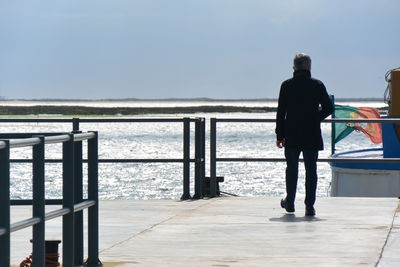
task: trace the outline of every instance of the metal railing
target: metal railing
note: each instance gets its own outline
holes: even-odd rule
[[[16,231],[33,226],[32,245],[32,261],[35,266],[45,266],[45,221],[62,216],[63,266],[68,267],[83,265],[83,210],[88,208],[88,257],[85,266],[100,266],[98,255],[98,148],[98,135],[96,131],[86,133],[74,133],[48,136],[40,135],[29,138],[5,140],[0,141],[0,253],[0,266],[10,266],[10,233]],[[10,207],[11,203],[10,194],[10,149],[19,147],[32,147],[32,165],[33,199],[28,202],[32,204],[32,217],[27,219],[10,224]],[[51,144],[62,144],[62,173],[63,185],[61,202],[57,200],[54,204],[61,204],[62,208],[45,213],[46,200],[45,195],[45,146]],[[82,169],[82,143],[87,139],[88,198],[83,200]]]
[[[89,118],[53,119],[0,119],[0,123],[71,123],[73,132],[79,132],[81,124],[88,123],[183,123],[183,137],[182,158],[111,158],[99,158],[99,164],[108,163],[182,163],[183,171],[182,183],[183,187],[182,191],[181,200],[196,199],[202,199],[205,185],[205,156],[206,152],[205,147],[205,118],[186,118],[137,118],[133,119],[129,118]],[[190,195],[190,164],[194,162],[194,196]],[[194,152],[194,158],[189,157],[191,156],[190,135],[191,123],[194,123],[194,137],[195,141]],[[15,159],[12,161],[21,163],[30,161],[25,159]],[[59,162],[59,160],[53,159],[49,159],[45,162]],[[48,203],[57,203],[56,201],[48,200]],[[19,201],[13,203],[18,204],[27,202]],[[1,136],[6,134],[0,133]]]
[[[217,123],[275,123],[276,119],[259,119],[215,118],[211,118],[210,121],[210,189],[210,197],[215,197],[217,193],[217,162],[285,162],[286,158],[265,158],[243,157],[237,158],[217,157]],[[382,163],[400,163],[400,158],[385,158],[381,159],[359,158],[319,158],[318,162],[352,162],[375,163],[377,162]],[[331,124],[338,123],[349,123],[347,122],[356,123],[387,123],[398,124],[400,123],[400,119],[386,118],[388,119],[326,119],[322,122]],[[332,140],[335,136],[331,136]],[[300,161],[304,161],[301,158]]]
[[[183,189],[182,200],[193,198],[198,199],[203,197],[205,191],[209,192],[208,196],[213,197],[216,195],[217,187],[217,162],[285,162],[285,158],[259,158],[249,157],[235,158],[217,157],[217,144],[216,140],[217,134],[217,123],[236,123],[240,122],[249,123],[275,123],[275,119],[249,119],[227,118],[211,118],[210,121],[210,182],[206,186],[205,167],[206,150],[205,141],[206,133],[205,118],[163,118],[157,119],[149,118],[127,119],[104,119],[75,118],[71,119],[0,119],[0,123],[3,122],[24,123],[28,122],[43,123],[72,123],[72,130],[79,131],[81,123],[183,123],[183,158],[153,159],[149,158],[143,159],[137,159],[133,158],[125,159],[99,159],[99,163],[183,163]],[[386,163],[400,162],[398,158],[372,159],[334,158],[320,158],[318,162],[388,162]],[[400,119],[325,119],[323,123],[344,123],[348,122],[355,123],[360,122],[395,123],[400,123]],[[194,158],[190,158],[190,123],[195,122],[195,145]],[[190,191],[190,164],[195,163],[194,174],[194,194],[191,198]],[[20,160],[15,160],[15,162],[26,162],[22,159]],[[50,162],[55,162],[58,160],[47,160]]]

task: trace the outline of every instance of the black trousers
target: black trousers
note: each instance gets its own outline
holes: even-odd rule
[[[316,198],[317,178],[317,168],[318,150],[304,150],[288,148],[285,148],[285,156],[287,165],[286,170],[286,194],[287,192],[286,201],[289,204],[294,204],[295,199],[296,195],[298,176],[298,172],[299,156],[302,151],[303,153],[303,157],[305,166],[306,174],[305,181],[306,179],[306,191],[305,206],[313,206],[315,202]]]

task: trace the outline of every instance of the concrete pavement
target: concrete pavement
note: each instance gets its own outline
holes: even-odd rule
[[[217,266],[221,267],[250,266],[400,266],[400,235],[399,200],[384,198],[319,198],[316,205],[317,217],[309,218],[304,216],[304,206],[300,198],[296,203],[296,213],[288,214],[279,207],[279,198],[224,197],[207,200],[187,201],[150,200],[146,201],[114,200],[100,202],[100,259],[106,267],[151,266]],[[29,253],[29,230],[23,230],[12,234],[12,264],[19,263],[22,256]],[[55,221],[48,221],[46,236],[50,238],[60,238],[61,232],[60,219]],[[13,216],[15,220],[23,218],[27,211],[25,207],[13,207]]]

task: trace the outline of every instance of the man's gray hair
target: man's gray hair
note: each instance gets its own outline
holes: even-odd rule
[[[293,65],[296,70],[306,70],[311,68],[311,60],[310,56],[304,53],[300,53],[295,56],[293,61]]]

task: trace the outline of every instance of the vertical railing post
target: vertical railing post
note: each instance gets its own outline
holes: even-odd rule
[[[183,121],[183,194],[181,198],[181,200],[185,200],[190,199],[190,118],[184,118]]]
[[[195,183],[194,187],[195,189],[195,193],[193,197],[195,199],[199,199],[203,197],[203,194],[202,181],[204,178],[202,180],[202,159],[203,161],[202,154],[202,123],[202,119],[204,118],[197,118],[195,122]]]
[[[74,142],[74,204],[82,202],[83,198],[83,179],[82,156],[82,141]],[[74,230],[75,234],[74,240],[75,244],[74,243],[75,266],[83,266],[84,250],[84,230],[83,211],[79,211],[74,214],[75,228]],[[80,131],[74,131],[74,133],[80,133]]]
[[[4,235],[0,235],[0,266],[10,266],[10,162],[9,141],[4,139],[5,147],[6,148],[0,149],[0,215],[0,227],[6,231]]]
[[[95,200],[95,205],[88,208],[88,258],[84,266],[93,267],[102,266],[98,256],[99,244],[99,216],[98,211],[99,211],[98,188],[98,133],[94,131],[95,137],[88,140],[88,200]]]
[[[41,139],[39,144],[33,146],[32,151],[32,165],[33,187],[33,202],[32,213],[33,217],[40,218],[40,223],[33,225],[32,252],[32,261],[34,264],[34,266],[45,266],[45,141],[44,136],[36,136]]]
[[[63,267],[74,267],[74,143],[73,136],[74,135],[70,134],[70,140],[63,143],[63,208],[67,208],[71,211],[69,213],[63,216],[63,263]]]
[[[331,154],[333,155],[335,152],[335,140],[336,132],[335,123],[331,123]],[[331,116],[333,118],[335,118],[335,100],[334,95],[330,95],[331,100],[333,107],[333,112]]]
[[[216,167],[216,125],[217,119],[215,118],[211,118],[210,131],[210,197],[215,197],[216,195],[217,188]]]
[[[73,132],[76,132],[80,130],[80,126],[79,121],[81,119],[77,118],[73,118],[72,120],[73,128]]]
[[[201,125],[201,140],[202,138],[201,155],[202,160],[201,167],[201,175],[202,179],[201,184],[203,196],[204,198],[204,193],[206,181],[205,182],[206,168],[206,122],[205,118],[202,118]]]

